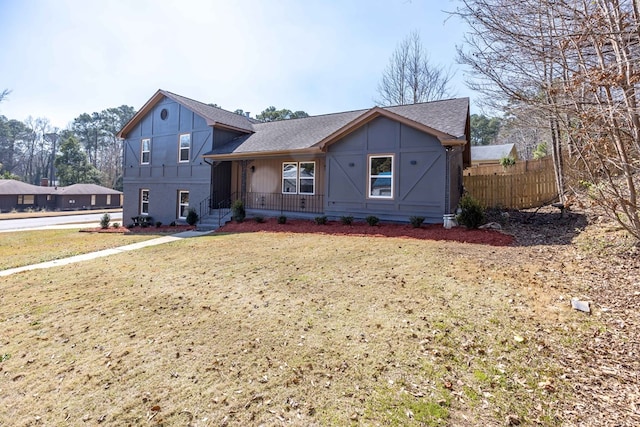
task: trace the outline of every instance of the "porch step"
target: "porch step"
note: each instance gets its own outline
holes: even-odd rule
[[[218,211],[214,211],[212,215],[207,216],[203,217],[197,225],[195,230],[202,231],[210,231],[215,230],[219,228],[226,223],[230,219],[229,214],[221,219],[217,212]]]

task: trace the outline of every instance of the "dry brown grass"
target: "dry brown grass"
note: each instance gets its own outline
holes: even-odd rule
[[[0,425],[96,425],[352,425],[503,425],[509,420],[523,424],[561,425],[557,402],[570,403],[572,398],[556,357],[564,346],[573,345],[574,331],[600,327],[596,320],[571,311],[560,299],[562,291],[539,276],[549,264],[531,259],[529,248],[490,248],[474,245],[389,238],[257,233],[209,236],[189,239],[78,264],[10,276],[0,281],[0,330]]]
[[[82,233],[77,229],[59,229],[55,230],[21,231],[0,233],[0,270],[34,264],[116,247],[151,239],[158,236],[146,235],[130,235],[103,233]]]

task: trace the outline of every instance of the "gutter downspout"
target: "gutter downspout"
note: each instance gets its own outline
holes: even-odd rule
[[[450,195],[451,189],[451,184],[450,159],[451,147],[445,147],[445,156],[446,160],[445,173],[445,210],[444,214],[451,214],[451,199]]]

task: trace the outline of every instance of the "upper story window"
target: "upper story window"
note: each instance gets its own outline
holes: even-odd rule
[[[179,162],[187,162],[190,160],[191,134],[181,134],[179,137]]]
[[[140,158],[141,160],[141,164],[149,164],[150,162],[151,140],[148,138],[146,138],[141,140],[141,154]]]
[[[282,188],[282,192],[289,194],[304,194],[311,195],[315,194],[315,162],[283,162]]]
[[[393,155],[371,155],[369,158],[368,181],[368,194],[370,198],[374,198],[389,199],[393,198],[393,159],[394,161]]]

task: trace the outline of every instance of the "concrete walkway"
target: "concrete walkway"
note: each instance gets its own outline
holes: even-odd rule
[[[176,234],[157,238],[124,246],[99,251],[51,261],[4,270],[0,271],[0,277],[6,276],[25,271],[48,268],[70,264],[89,260],[139,249],[146,247],[158,245],[187,238],[205,235],[210,233],[210,231],[186,231]]]

